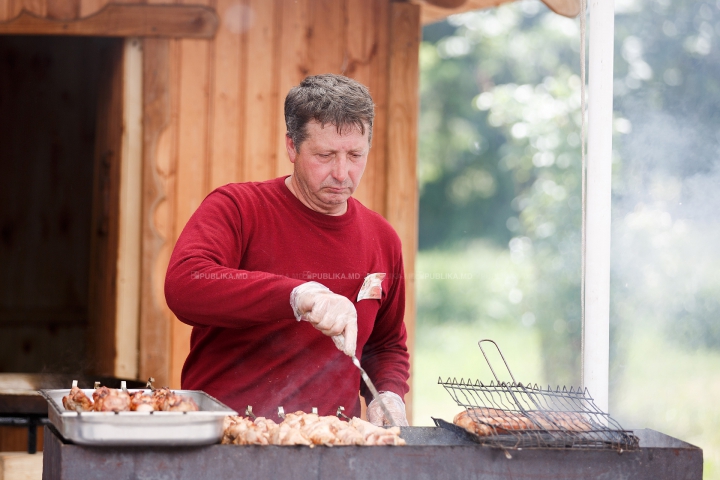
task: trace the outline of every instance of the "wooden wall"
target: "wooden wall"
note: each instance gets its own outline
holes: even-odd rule
[[[142,331],[154,331],[140,340],[147,342],[141,350],[140,376],[152,375],[177,387],[188,347],[190,328],[172,319],[163,302],[162,281],[173,243],[191,214],[213,188],[231,182],[263,180],[292,172],[284,146],[285,125],[282,109],[285,93],[306,75],[329,72],[343,73],[365,83],[370,89],[377,107],[371,159],[356,197],[369,207],[388,217],[400,232],[405,246],[406,270],[412,279],[416,245],[417,211],[415,140],[417,116],[417,53],[420,31],[418,6],[392,3],[385,0],[289,0],[236,2],[220,0],[208,4],[216,9],[222,21],[215,40],[145,40],[146,67],[145,92],[146,121],[157,134],[146,134],[146,204],[154,205],[146,223],[144,277],[151,282],[144,286]],[[413,284],[409,284],[408,326],[414,326]],[[391,70],[399,76],[394,83],[389,80]],[[156,322],[159,314],[169,319],[167,323]],[[397,28],[394,42],[390,39],[393,24]],[[389,121],[392,103],[394,127]]]
[[[376,120],[370,160],[356,197],[370,208],[386,216],[397,229],[404,243],[405,269],[409,279],[413,279],[417,230],[416,131],[417,118],[418,46],[420,34],[420,6],[387,0],[198,0],[192,2],[216,9],[220,22],[216,36],[211,40],[146,38],[143,44],[144,63],[143,226],[139,377],[155,377],[156,383],[178,388],[181,368],[189,348],[190,328],[174,319],[165,304],[163,290],[164,274],[174,242],[192,213],[211,190],[225,183],[268,179],[292,172],[284,146],[285,129],[282,108],[285,93],[307,75],[329,72],[347,74],[368,86],[376,104]],[[89,16],[104,6],[106,0],[0,0],[0,22],[10,20],[24,9],[42,17],[67,20]],[[414,284],[409,281],[407,326],[414,332]]]

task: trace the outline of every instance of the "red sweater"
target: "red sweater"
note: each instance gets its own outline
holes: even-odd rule
[[[390,225],[379,215],[350,197],[345,215],[329,216],[313,211],[302,204],[284,184],[284,177],[265,182],[230,184],[217,189],[208,196],[189,220],[178,240],[170,260],[165,283],[165,295],[169,307],[181,321],[192,326],[191,349],[183,367],[181,388],[205,391],[241,413],[251,404],[256,414],[276,418],[278,405],[289,412],[317,407],[320,415],[333,415],[341,404],[349,415],[360,415],[359,389],[368,402],[371,398],[351,360],[337,349],[331,339],[317,330],[308,322],[295,320],[289,301],[292,288],[312,279],[354,302],[358,315],[357,355],[378,390],[388,390],[403,396],[408,390],[409,366],[404,322],[404,279],[400,240]],[[387,273],[382,285],[382,299],[356,300],[365,276],[371,273]]]

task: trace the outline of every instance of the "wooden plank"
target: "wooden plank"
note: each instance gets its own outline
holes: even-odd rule
[[[28,445],[28,426],[0,426],[0,456],[9,454],[4,452],[26,452]],[[43,440],[43,428],[41,426],[37,428],[36,447],[38,452],[42,452]],[[19,453],[19,455],[28,455],[25,453]],[[2,471],[2,467],[0,467],[0,472]],[[0,480],[3,478],[0,474]]]
[[[346,60],[344,38],[344,29],[346,0],[311,0],[310,27],[308,32],[309,44],[310,71],[308,73],[312,75],[324,73],[342,73]]]
[[[207,150],[207,125],[209,113],[209,83],[208,72],[213,68],[209,48],[209,42],[201,40],[180,40],[180,73],[179,84],[173,84],[171,88],[179,88],[177,179],[175,233],[176,239],[187,221],[200,204],[207,192],[206,176]],[[188,353],[191,327],[175,320],[172,325],[172,338],[171,387],[179,388],[182,366]]]
[[[71,21],[57,20],[24,10],[19,16],[0,24],[0,34],[33,35],[77,35],[111,37],[129,37],[133,36],[146,37],[187,38],[212,38],[217,30],[218,19],[214,10],[205,6],[193,5],[154,5],[132,4],[108,4],[102,10],[88,17]],[[63,5],[63,0],[56,0]]]
[[[346,0],[346,6],[344,13],[342,35],[343,33],[342,43],[344,47],[342,69],[340,73],[356,80],[369,88],[371,77],[370,61],[375,54],[373,50],[375,46],[375,28],[373,15],[374,1],[360,0]],[[374,161],[376,151],[372,149],[361,183],[353,196],[368,208],[375,210],[372,199],[372,193],[375,188],[375,174],[378,166]]]
[[[80,17],[80,0],[46,0],[47,10],[45,17],[49,19],[60,20],[74,20]]]
[[[17,452],[10,453],[4,452],[0,454],[0,479],[5,480],[39,480],[42,478],[43,466],[43,453],[38,453],[32,454]],[[43,428],[38,431],[42,432]],[[38,436],[42,436],[41,432]]]
[[[106,0],[80,0],[80,17],[82,18],[87,17],[94,14],[98,12],[109,3],[111,3]]]
[[[239,182],[242,175],[240,160],[241,143],[240,138],[243,105],[240,100],[240,80],[243,69],[241,58],[241,34],[247,23],[248,9],[234,0],[218,0],[217,7],[220,16],[223,20],[215,37],[213,50],[214,62],[212,101],[213,106],[210,135],[212,150],[209,177],[210,189],[231,182]]]
[[[47,15],[47,0],[13,0],[16,6],[15,8],[18,14],[23,10],[30,13],[43,17]],[[20,11],[17,10],[19,7]]]
[[[412,0],[412,2],[421,6],[421,21],[423,25],[441,21],[452,15],[470,11],[494,7],[516,0]],[[551,10],[558,14],[572,18],[576,17],[580,12],[580,0],[542,0]]]
[[[181,93],[180,89],[182,60],[182,40],[170,40],[169,45],[169,79],[170,123],[159,139],[157,165],[159,175],[164,184],[167,197],[156,209],[154,220],[159,232],[167,231],[169,235],[168,240],[163,246],[156,267],[160,263],[160,259],[164,260],[165,268],[160,272],[162,279],[160,294],[163,301],[163,306],[167,308],[164,295],[164,281],[169,261],[175,242],[184,223],[178,226],[177,222],[178,214],[178,198],[179,194],[178,181],[180,134],[179,126]],[[183,352],[189,351],[189,342],[184,343],[185,338],[182,334],[178,334],[178,345],[175,340],[177,331],[184,328],[168,308],[169,348],[168,352],[169,376],[166,385],[175,387],[180,385],[180,378],[182,366],[184,362]]]
[[[114,375],[116,351],[115,346],[116,281],[117,269],[119,189],[119,172],[122,146],[123,114],[123,42],[116,42],[102,58],[104,62],[98,104],[94,182],[92,203],[93,207],[90,254],[90,275],[88,316],[89,320],[88,335],[88,349],[92,372],[100,374]]]
[[[264,0],[249,0],[248,9],[252,17],[248,29],[243,32],[244,49],[243,54],[246,64],[244,69],[243,124],[243,181],[261,181],[274,177],[277,151],[276,146],[276,104],[278,96],[275,51],[274,45],[280,32],[275,22],[276,2]]]
[[[143,118],[143,157],[142,263],[139,350],[139,379],[154,377],[158,385],[169,385],[170,373],[170,314],[164,299],[163,284],[173,237],[169,227],[168,216],[169,196],[171,179],[174,174],[170,166],[170,68],[170,41],[163,39],[146,39],[143,43]]]
[[[387,84],[387,35],[389,12],[388,0],[347,0],[346,24],[345,31],[346,56],[344,74],[354,78],[368,87],[376,105],[376,115],[373,132],[373,146],[361,184],[354,196],[369,208],[381,214],[385,214],[385,198],[386,178],[385,153],[387,133],[385,127]],[[355,32],[364,32],[360,36]]]
[[[120,170],[120,179],[119,230],[116,286],[118,301],[116,305],[116,354],[114,376],[121,378],[135,378],[138,373],[138,355],[137,351],[140,305],[140,275],[141,261],[142,173],[142,75],[143,65],[141,40],[133,37],[124,39],[123,122],[122,155]]]
[[[0,22],[4,22],[18,16],[23,9],[23,0],[0,0]]]
[[[374,47],[370,50],[375,52],[370,61],[370,82],[368,86],[375,104],[375,115],[373,141],[371,162],[374,168],[371,191],[368,195],[371,208],[384,216],[386,215],[387,170],[388,106],[388,55],[390,6],[388,0],[374,0],[373,18],[374,30]]]
[[[309,72],[310,67],[309,50],[309,39],[311,34],[310,17],[310,0],[278,0],[282,14],[279,27],[281,31],[278,72],[278,100],[276,104],[276,136],[276,157],[275,176],[291,175],[293,167],[288,158],[285,143],[286,126],[284,116],[284,99],[290,89],[294,86],[298,85]]]
[[[390,3],[390,50],[388,74],[389,78],[388,131],[388,185],[394,186],[387,189],[387,218],[399,235],[403,245],[404,264],[406,279],[406,306],[405,321],[408,334],[408,346],[411,356],[414,349],[415,313],[415,292],[414,267],[417,248],[418,221],[417,158],[417,131],[419,100],[419,75],[418,56],[421,31],[419,6],[407,3]],[[412,412],[412,395],[407,395],[406,402],[408,412]]]

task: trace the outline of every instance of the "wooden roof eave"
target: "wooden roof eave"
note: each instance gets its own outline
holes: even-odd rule
[[[421,21],[423,25],[441,21],[451,15],[467,12],[469,11],[494,7],[510,2],[515,0],[410,0],[421,6]],[[581,0],[542,0],[552,11],[560,15],[573,18],[580,14],[580,4]]]

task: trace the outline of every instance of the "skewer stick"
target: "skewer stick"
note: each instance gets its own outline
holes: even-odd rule
[[[341,417],[349,421],[351,419],[343,413],[345,409],[344,408],[343,406],[339,406],[337,410],[336,415],[338,418],[342,418]]]
[[[245,411],[245,415],[252,418],[254,420],[257,418],[255,414],[253,413],[251,404],[250,406],[249,404]]]

